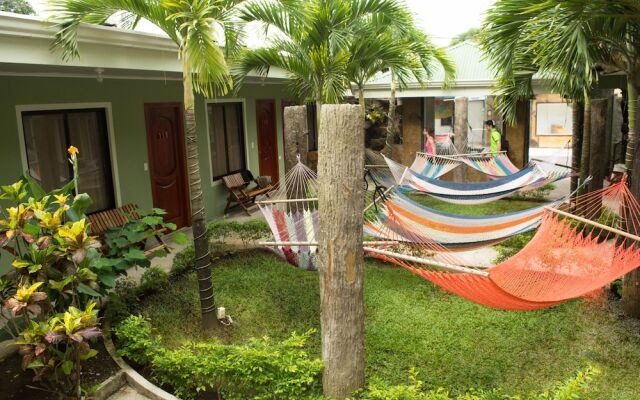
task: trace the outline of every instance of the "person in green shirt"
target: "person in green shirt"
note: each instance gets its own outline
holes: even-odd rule
[[[495,128],[495,122],[492,120],[486,120],[485,123],[485,128],[490,138],[490,149],[491,153],[497,153],[502,150],[501,145],[501,139],[502,133]]]

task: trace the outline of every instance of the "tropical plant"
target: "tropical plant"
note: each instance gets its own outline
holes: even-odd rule
[[[78,28],[81,23],[103,23],[114,17],[122,28],[133,28],[143,18],[154,24],[169,36],[178,45],[178,54],[183,70],[184,110],[186,132],[187,164],[190,186],[192,221],[197,264],[196,268],[199,278],[203,329],[210,329],[216,324],[213,287],[211,280],[211,264],[205,223],[206,219],[200,177],[194,103],[194,91],[209,97],[215,94],[225,94],[232,88],[233,83],[225,57],[233,56],[238,48],[242,35],[234,18],[234,11],[239,0],[52,0],[53,14],[58,22],[54,46],[63,49],[63,59],[77,58],[79,54],[78,39]]]
[[[527,100],[533,95],[532,80],[535,73],[549,83],[551,88],[569,99],[584,104],[581,177],[585,178],[589,167],[590,129],[590,91],[597,79],[599,70],[624,70],[627,76],[627,89],[629,128],[625,160],[626,167],[636,175],[640,174],[640,161],[636,156],[636,115],[640,68],[640,2],[629,0],[561,0],[557,1],[499,0],[488,12],[483,29],[482,42],[492,67],[498,72],[498,108],[510,122],[514,120],[518,101]],[[640,281],[640,274],[635,272],[628,275],[629,295],[623,302],[627,311],[633,315],[640,316],[640,291],[634,289]],[[632,190],[636,197],[640,196],[640,180],[633,179]]]
[[[90,341],[102,335],[98,325],[97,311],[94,303],[90,302],[84,310],[79,309],[72,306],[65,312],[54,316],[44,321],[36,321],[32,320],[16,342],[20,347],[23,369],[29,369],[35,372],[34,380],[43,384],[46,388],[69,397],[79,399],[83,396],[81,381],[82,362],[87,360],[97,355],[98,351],[90,347]]]
[[[464,42],[470,40],[470,41],[477,42],[481,33],[481,29],[477,27],[473,27],[453,37],[450,42],[448,46],[453,46]]]
[[[264,24],[265,32],[272,31],[270,43],[266,47],[247,49],[240,53],[236,71],[239,80],[244,79],[252,70],[265,77],[273,66],[280,68],[287,72],[289,88],[294,97],[304,103],[315,102],[319,116],[322,103],[339,103],[349,90],[352,79],[357,79],[354,64],[358,56],[370,61],[377,60],[385,54],[389,57],[388,62],[399,63],[401,55],[390,44],[392,39],[388,35],[375,37],[375,28],[379,31],[382,24],[401,25],[400,15],[405,13],[402,4],[395,0],[294,0],[283,2],[272,0],[249,0],[242,9],[241,17],[247,21],[257,21]],[[369,79],[371,73],[361,68],[359,80]],[[385,63],[376,63],[374,69],[378,69]],[[364,34],[369,41],[364,42]]]

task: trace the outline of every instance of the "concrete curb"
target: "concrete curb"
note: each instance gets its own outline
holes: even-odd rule
[[[91,397],[92,400],[106,400],[112,395],[119,391],[126,383],[125,375],[123,371],[118,371],[116,374],[110,377],[102,383],[100,385],[97,389],[95,393]]]
[[[177,397],[161,389],[150,382],[130,366],[119,356],[109,334],[105,333],[104,339],[106,348],[112,358],[121,369],[125,378],[126,382],[140,394],[145,396],[153,400],[180,400]],[[106,328],[105,331],[109,331]]]

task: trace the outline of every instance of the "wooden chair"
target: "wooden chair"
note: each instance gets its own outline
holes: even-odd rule
[[[229,193],[226,206],[224,211],[225,215],[234,204],[241,206],[247,215],[251,215],[250,211],[255,205],[255,198],[264,194],[268,196],[268,192],[274,189],[273,185],[267,177],[259,177],[255,180],[249,170],[239,172],[222,177],[223,184]],[[253,181],[256,186],[249,187]]]
[[[121,207],[98,212],[87,215],[88,220],[91,224],[91,232],[93,236],[103,237],[108,230],[125,226],[129,222],[130,218],[139,219],[142,217],[136,213],[138,207],[134,204],[128,204]],[[156,247],[145,251],[145,254],[150,254],[160,249],[164,249],[168,253],[170,252],[170,248],[161,240],[160,233],[166,232],[166,228],[162,230],[154,235],[154,236],[158,243]]]

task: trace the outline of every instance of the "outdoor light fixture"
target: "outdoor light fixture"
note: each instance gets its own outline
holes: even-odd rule
[[[96,78],[97,82],[102,83],[104,78],[103,79],[103,75],[104,69],[102,68],[96,68],[95,71],[97,74]]]

